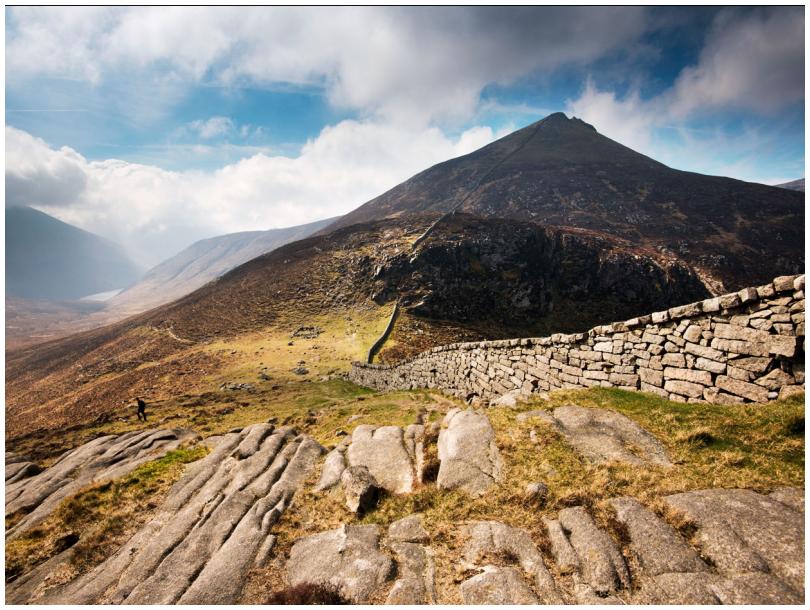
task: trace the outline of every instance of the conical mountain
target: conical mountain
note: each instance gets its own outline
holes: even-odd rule
[[[343,217],[335,226],[348,226],[354,223],[421,212],[446,213],[455,210],[480,216],[516,219],[544,225],[582,228],[622,238],[643,247],[674,254],[698,270],[702,276],[720,291],[764,281],[778,273],[798,272],[803,268],[804,230],[804,194],[769,186],[673,169],[599,134],[592,125],[557,112],[472,153],[429,168]]]

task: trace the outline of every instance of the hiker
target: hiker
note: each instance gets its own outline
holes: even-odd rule
[[[147,418],[145,413],[146,403],[141,398],[137,398],[137,415],[139,420],[146,422]]]

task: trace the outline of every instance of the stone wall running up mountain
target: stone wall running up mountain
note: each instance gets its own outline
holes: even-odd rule
[[[491,398],[511,392],[530,394],[556,389],[601,386],[652,392],[675,401],[723,403],[766,402],[804,390],[804,275],[776,277],[771,283],[592,329],[584,333],[546,337],[454,344],[438,347],[395,365],[353,364],[349,377],[354,383],[379,389],[439,388],[465,398]]]

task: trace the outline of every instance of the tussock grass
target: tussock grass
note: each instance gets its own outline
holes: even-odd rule
[[[203,444],[188,448],[181,448],[170,452],[158,459],[145,463],[120,479],[95,484],[64,500],[46,520],[20,537],[6,543],[5,552],[6,583],[68,548],[73,548],[70,561],[73,572],[69,577],[73,578],[100,563],[109,556],[127,539],[154,515],[172,484],[182,475],[186,464],[198,460],[209,452]]]

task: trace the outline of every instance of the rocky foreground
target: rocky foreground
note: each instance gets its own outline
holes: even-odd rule
[[[335,498],[356,516],[372,515],[383,494],[406,495],[423,485],[435,485],[439,493],[460,493],[479,499],[503,483],[504,460],[485,410],[451,408],[441,424],[419,421],[404,427],[359,425],[331,451],[288,427],[258,424],[205,440],[212,452],[191,466],[174,486],[154,517],[107,560],[69,583],[60,581],[60,566],[70,561],[70,547],[7,585],[6,603],[147,603],[244,603],[244,590],[253,570],[274,568],[290,600],[300,591],[325,591],[349,603],[429,604],[457,600],[467,604],[536,604],[585,603],[705,604],[802,603],[804,599],[804,497],[801,488],[783,488],[764,493],[743,489],[701,489],[663,496],[646,504],[633,497],[612,497],[608,522],[586,502],[550,513],[543,519],[544,531],[531,531],[491,519],[449,524],[442,536],[450,538],[454,556],[439,558],[437,535],[418,512],[387,524],[347,522],[336,528],[297,537],[287,551],[278,552],[274,530],[303,489]],[[99,438],[70,452],[42,473],[16,456],[7,456],[7,516],[25,507],[27,515],[6,534],[15,537],[48,516],[60,500],[88,482],[115,477],[195,436],[183,430],[152,431]],[[626,416],[612,411],[567,405],[551,411],[521,412],[519,420],[537,419],[552,425],[575,450],[591,462],[623,462],[639,468],[672,468],[668,454],[658,439]],[[455,573],[454,591],[437,591],[437,562],[449,560]],[[526,501],[542,506],[546,486],[539,481],[526,489]],[[431,477],[429,454],[436,449],[439,471]]]

